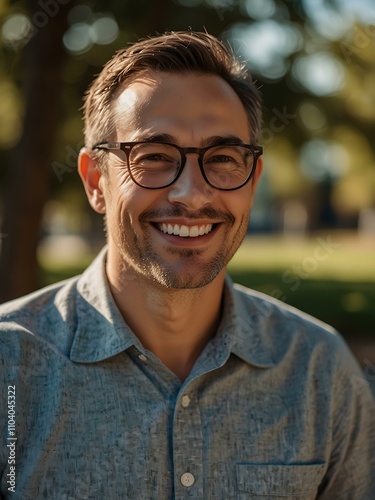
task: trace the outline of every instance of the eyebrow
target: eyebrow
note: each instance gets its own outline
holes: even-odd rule
[[[237,136],[233,135],[228,135],[224,136],[211,136],[204,139],[201,143],[201,147],[206,147],[211,146],[231,144],[244,144],[244,141]],[[136,141],[145,142],[153,142],[168,143],[177,144],[177,138],[169,134],[165,133],[159,134],[147,134],[141,135],[136,138]]]

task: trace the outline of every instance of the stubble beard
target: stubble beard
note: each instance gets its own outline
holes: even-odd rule
[[[184,249],[171,247],[167,249],[175,263],[178,256],[182,264],[169,264],[165,259],[161,261],[160,256],[153,248],[152,238],[148,233],[142,243],[134,232],[132,232],[132,242],[133,252],[130,251],[129,245],[124,246],[124,242],[129,241],[129,233],[122,222],[120,226],[119,240],[117,244],[123,256],[124,263],[133,267],[133,272],[146,278],[164,289],[172,290],[193,289],[201,288],[211,283],[227,265],[244,239],[249,222],[249,215],[245,214],[242,218],[239,226],[230,246],[226,247],[224,242],[229,241],[228,235],[224,235],[223,242],[213,258],[209,261],[204,260],[204,249]],[[128,258],[135,251],[138,258]]]

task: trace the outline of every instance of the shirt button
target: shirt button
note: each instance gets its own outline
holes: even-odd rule
[[[180,479],[183,486],[184,485],[185,487],[189,487],[193,485],[195,481],[195,477],[190,473],[183,473]]]
[[[143,354],[141,354],[138,356],[141,361],[146,361],[147,359],[147,357]]]
[[[187,408],[189,405],[190,404],[190,400],[189,396],[185,395],[182,398],[181,403],[182,407]]]

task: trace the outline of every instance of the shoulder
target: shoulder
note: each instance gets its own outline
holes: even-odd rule
[[[233,284],[233,291],[236,302],[241,304],[241,307],[246,310],[248,319],[260,323],[268,318],[272,318],[272,321],[279,326],[286,325],[290,327],[294,325],[299,327],[304,331],[320,333],[324,336],[333,336],[337,334],[336,330],[331,326],[308,314],[273,297],[261,292],[250,289],[238,284]]]
[[[330,367],[337,369],[339,365],[351,368],[357,373],[357,364],[342,337],[333,327],[316,318],[263,293],[252,290],[234,283],[233,288],[234,298],[242,323],[246,324],[250,331],[256,331],[270,357],[277,364],[288,358],[307,365],[315,364],[317,368],[324,363],[324,371],[330,371]]]
[[[26,322],[31,319],[42,315],[47,312],[52,308],[59,308],[71,296],[76,284],[78,277],[74,277],[48,286],[29,294],[2,304],[0,306],[0,322],[8,321],[13,322]]]
[[[344,408],[363,406],[367,412],[375,409],[373,396],[364,373],[340,333],[325,323],[301,311],[267,295],[236,284],[233,287],[234,299],[241,318],[244,334],[241,339],[241,352],[246,352],[247,347],[252,352],[259,345],[271,360],[277,379],[282,380],[286,373],[298,382],[295,391],[308,387],[311,392],[318,391],[325,401],[335,402],[334,405],[339,412]]]
[[[21,346],[38,341],[59,343],[59,337],[66,339],[66,333],[74,329],[75,320],[76,288],[78,276],[64,281],[54,284],[22,297],[0,305],[0,344],[3,350],[8,343],[15,350],[17,345]]]

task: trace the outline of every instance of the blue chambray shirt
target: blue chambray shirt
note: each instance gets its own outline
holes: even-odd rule
[[[124,321],[114,302],[106,282],[104,250],[82,276],[62,282],[0,307],[1,404],[1,498],[23,499],[212,499],[312,499],[369,500],[375,498],[375,404],[362,373],[339,335],[312,318],[266,296],[232,284],[228,277],[225,285],[222,321],[215,337],[208,343],[183,383],[152,354],[143,347]],[[16,427],[13,436],[8,410],[14,406]],[[16,394],[14,404],[7,406],[9,391]]]

